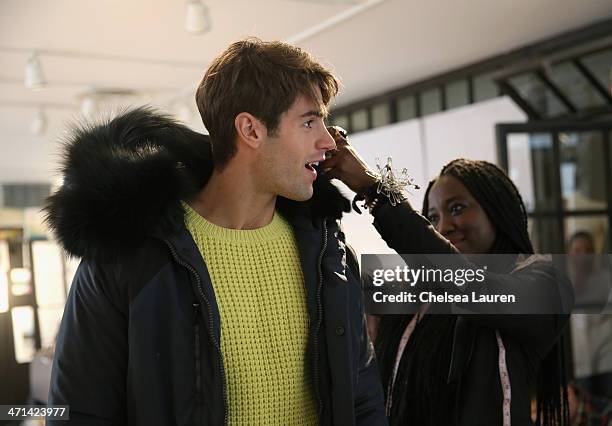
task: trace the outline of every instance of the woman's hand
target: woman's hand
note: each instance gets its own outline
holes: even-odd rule
[[[368,165],[342,135],[339,129],[333,126],[327,128],[334,139],[337,147],[335,151],[328,151],[327,155],[332,155],[319,165],[329,178],[337,178],[347,185],[353,191],[359,193],[376,183],[377,181]]]

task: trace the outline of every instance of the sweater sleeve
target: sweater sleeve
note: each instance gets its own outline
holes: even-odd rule
[[[456,254],[460,252],[445,238],[437,232],[431,223],[419,213],[413,209],[408,202],[404,202],[395,206],[385,204],[376,209],[374,219],[374,225],[388,246],[394,250],[399,254],[413,254],[421,253],[444,254]]]

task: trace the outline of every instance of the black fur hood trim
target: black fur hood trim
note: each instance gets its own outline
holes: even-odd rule
[[[47,222],[60,243],[69,254],[77,257],[94,258],[136,248],[149,235],[165,236],[182,228],[184,212],[179,200],[189,200],[198,193],[210,177],[213,167],[211,148],[208,136],[196,132],[149,107],[141,107],[127,111],[104,123],[72,128],[63,146],[62,157],[63,184],[47,201],[45,208]],[[318,177],[314,186],[314,195],[310,200],[300,203],[278,197],[277,207],[288,217],[298,214],[308,215],[311,220],[325,217],[338,220],[344,211],[350,211],[350,203],[328,179]]]

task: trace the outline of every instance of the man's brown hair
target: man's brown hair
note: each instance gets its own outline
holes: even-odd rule
[[[210,134],[215,166],[223,168],[236,152],[234,119],[240,112],[248,112],[264,123],[270,135],[274,135],[280,122],[280,115],[289,109],[300,94],[321,103],[324,109],[338,92],[339,83],[332,73],[312,58],[310,54],[297,47],[278,41],[265,42],[255,38],[248,38],[232,44],[219,56],[212,63],[206,72],[196,92],[196,102],[203,122]],[[317,87],[321,93],[320,99],[317,93]]]

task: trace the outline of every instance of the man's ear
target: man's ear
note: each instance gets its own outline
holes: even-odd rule
[[[246,112],[241,112],[236,117],[234,123],[238,138],[248,145],[253,148],[258,148],[261,144],[263,140],[267,135],[267,128],[263,123],[251,114]]]

